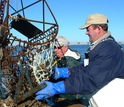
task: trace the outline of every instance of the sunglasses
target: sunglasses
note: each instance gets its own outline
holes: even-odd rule
[[[61,49],[63,46],[58,47],[54,46],[54,49]]]

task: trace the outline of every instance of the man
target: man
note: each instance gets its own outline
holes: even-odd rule
[[[69,43],[67,39],[63,36],[58,36],[55,41],[54,46],[55,59],[53,63],[54,69],[57,69],[59,66],[59,68],[70,67],[76,66],[80,64],[81,56],[79,52],[72,50],[69,48]],[[56,104],[56,107],[60,107],[60,104],[62,107],[62,104],[67,105],[71,105],[77,103],[83,103],[82,95],[69,95],[68,94],[64,95],[55,96],[50,100],[53,100],[55,103],[54,99],[55,101],[57,97],[58,100],[55,102],[59,102],[54,105],[55,106]],[[59,78],[55,77],[56,78],[50,78],[49,82],[50,81],[53,82],[57,82],[61,80],[63,80],[63,78]],[[49,104],[51,103],[47,100],[49,103]],[[87,101],[83,102],[86,103],[86,102]],[[53,104],[52,102],[51,104]]]
[[[36,99],[39,98],[47,98],[52,96],[56,94],[66,93],[71,94],[83,94],[89,96],[92,100],[94,96],[94,100],[95,98],[97,104],[93,105],[91,104],[92,107],[124,107],[124,103],[120,101],[123,97],[114,96],[114,94],[110,94],[113,88],[108,88],[110,92],[105,93],[103,91],[107,89],[106,87],[108,87],[112,86],[117,89],[121,89],[118,91],[121,91],[123,95],[121,96],[124,96],[122,89],[124,90],[124,86],[123,85],[119,88],[115,81],[117,80],[117,84],[119,81],[119,85],[120,87],[120,83],[124,82],[124,80],[120,78],[124,78],[124,64],[123,66],[124,58],[124,53],[119,45],[114,39],[111,35],[111,34],[108,30],[108,19],[104,15],[96,13],[97,14],[93,14],[89,15],[86,21],[84,26],[81,27],[81,29],[86,29],[86,33],[89,37],[89,41],[91,42],[91,47],[87,50],[86,55],[86,59],[87,57],[86,64],[85,62],[76,67],[68,68],[64,68],[63,70],[63,74],[62,74],[58,71],[62,71],[62,68],[58,68],[58,69],[54,71],[56,76],[60,77],[60,76],[68,73],[68,77],[66,80],[55,83],[53,83],[45,81],[47,85],[47,87],[40,91],[36,93]],[[109,101],[104,101],[107,97],[108,96],[110,97]],[[121,93],[119,92],[115,90],[114,93]],[[99,97],[95,97],[98,93]],[[99,94],[99,93],[103,92],[104,94]],[[106,97],[102,96],[106,95]],[[49,91],[50,93],[47,92]]]
[[[80,64],[81,56],[79,52],[75,51],[70,49],[69,46],[68,40],[64,37],[62,36],[58,36],[55,41],[54,48],[54,52],[56,57],[54,62],[54,66],[55,65],[60,68],[65,67],[72,67]]]

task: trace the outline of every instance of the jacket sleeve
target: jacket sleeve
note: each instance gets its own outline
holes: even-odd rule
[[[93,94],[97,92],[100,89],[107,84],[112,80],[118,76],[120,71],[119,70],[119,65],[121,65],[121,60],[120,56],[122,55],[122,52],[119,47],[116,43],[107,42],[103,42],[94,48],[89,54],[89,59],[90,61],[88,66],[84,67],[82,64],[76,67],[70,68],[69,71],[72,72],[73,72],[70,76],[70,77],[65,80],[65,85],[66,93],[75,94],[77,93],[82,94]]]

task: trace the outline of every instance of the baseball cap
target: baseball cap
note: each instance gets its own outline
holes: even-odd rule
[[[64,46],[68,46],[68,41],[65,37],[61,36],[58,36],[55,41],[55,42],[54,46],[59,47]]]
[[[96,14],[92,14],[88,16],[84,25],[79,28],[82,29],[86,28],[91,25],[94,24],[107,24],[108,22],[108,18],[107,20],[106,16],[103,15],[98,13],[94,13]]]

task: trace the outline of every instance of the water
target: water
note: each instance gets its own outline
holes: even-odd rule
[[[124,50],[124,44],[121,44],[121,45],[123,48]]]
[[[81,60],[82,62],[85,57],[85,54],[84,54],[87,49],[89,48],[89,45],[70,45],[70,47],[73,51],[74,50],[78,51],[81,55]],[[124,50],[124,44],[120,44],[123,48]]]
[[[85,53],[86,51],[89,47],[89,45],[70,45],[70,49],[78,51],[81,55],[81,63],[85,57]]]

